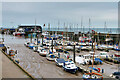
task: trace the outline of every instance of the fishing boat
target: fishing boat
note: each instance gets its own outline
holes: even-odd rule
[[[78,68],[73,61],[65,61],[63,67],[64,70],[71,73],[76,73],[78,70]]]

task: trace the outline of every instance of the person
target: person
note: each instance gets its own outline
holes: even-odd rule
[[[7,55],[9,55],[10,47],[8,45],[7,50]]]

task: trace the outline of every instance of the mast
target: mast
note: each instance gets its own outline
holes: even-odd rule
[[[83,32],[83,16],[81,19],[81,29]]]
[[[91,19],[89,17],[89,33],[90,31],[91,23]]]
[[[105,20],[104,27],[104,34],[106,31],[106,27],[107,29],[106,22]]]
[[[38,32],[36,30],[36,18],[35,20],[35,25],[34,32]]]
[[[60,23],[58,19],[58,32],[59,32],[59,27]],[[57,34],[58,34],[58,33],[57,33]]]

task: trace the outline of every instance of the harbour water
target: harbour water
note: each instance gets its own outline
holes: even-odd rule
[[[83,32],[87,33],[89,30],[91,33],[91,30],[94,30],[99,33],[100,32],[101,33],[105,33],[116,34],[120,34],[120,28],[49,28],[51,29],[45,28],[43,26],[43,30],[47,31],[51,30],[49,31],[61,31],[74,32]]]

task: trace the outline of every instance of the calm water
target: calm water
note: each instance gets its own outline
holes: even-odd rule
[[[49,31],[62,31],[75,32],[85,32],[85,33],[89,31],[95,30],[96,32],[105,33],[119,34],[120,34],[120,28],[106,28],[108,29],[102,28],[89,28],[91,29],[87,28],[67,28],[69,29],[61,28],[57,29],[59,28],[53,28],[47,29],[49,28],[43,28],[43,30],[47,31],[51,30]]]

